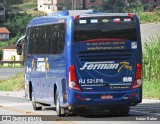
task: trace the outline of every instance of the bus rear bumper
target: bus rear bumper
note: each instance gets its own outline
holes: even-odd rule
[[[68,102],[70,106],[83,107],[90,107],[94,106],[98,107],[115,106],[134,106],[138,104],[139,103],[141,103],[142,99],[142,93],[140,89],[138,88],[133,90],[128,91],[114,92],[108,92],[110,93],[104,92],[83,92],[71,91],[68,98]],[[113,96],[111,97],[106,97],[106,99],[104,99],[101,97],[105,95]]]

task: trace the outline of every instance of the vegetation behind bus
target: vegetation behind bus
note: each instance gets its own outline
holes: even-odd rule
[[[152,37],[154,36],[150,36],[150,40],[144,43],[144,47],[143,60],[144,74],[143,72],[144,79],[148,80],[149,81],[160,81],[160,34],[157,34],[155,38]]]
[[[0,80],[0,91],[16,91],[24,89],[24,73],[17,73],[17,74],[9,78],[3,79]]]
[[[151,36],[150,35],[150,40],[146,43],[144,45],[143,63],[143,77],[144,81],[143,86],[143,94],[144,98],[156,98],[160,99],[160,91],[159,93],[160,89],[160,34],[156,34],[158,35],[154,38]]]

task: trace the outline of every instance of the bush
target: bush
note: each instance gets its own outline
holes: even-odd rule
[[[160,34],[158,34],[156,38],[150,37],[151,42],[145,43],[144,46],[143,64],[144,73],[143,74],[144,79],[149,81],[153,81],[155,82],[160,80]]]
[[[147,23],[156,22],[160,22],[160,12],[156,11],[158,12],[143,13],[145,12],[141,13],[137,13],[138,16],[141,23]]]
[[[18,40],[20,36],[18,34],[17,36],[5,42],[1,42],[0,45],[0,61],[3,57],[3,48],[12,44],[15,44],[17,40]]]
[[[26,29],[27,26],[32,17],[30,15],[24,14],[17,14],[13,15],[13,17],[7,20],[6,24],[5,22],[3,26],[8,28],[10,30],[11,34],[11,35],[9,36],[14,37],[18,35],[23,35],[25,33]]]

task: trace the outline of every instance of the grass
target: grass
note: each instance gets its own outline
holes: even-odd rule
[[[0,50],[5,47],[10,45],[16,43],[16,42],[19,38],[21,36],[17,36],[7,41],[1,41],[0,44]]]
[[[160,99],[160,34],[158,34],[156,38],[150,37],[150,39],[151,41],[144,44],[144,48],[143,63],[143,77],[144,81],[143,88],[143,98],[149,98]]]
[[[17,73],[16,75],[11,77],[7,79],[0,80],[0,91],[17,91],[23,89],[24,89],[24,78],[23,73]]]
[[[12,5],[12,12],[23,11],[29,15],[31,15],[33,17],[42,16],[47,15],[43,12],[37,11],[37,3],[34,1],[29,1],[31,2],[24,1],[25,3],[17,5]]]
[[[160,34],[157,34],[157,36],[153,38],[154,37],[150,37],[150,41],[145,43],[144,46],[143,62],[143,67],[144,71],[143,73],[144,79],[148,80],[149,81],[159,81],[160,79]]]
[[[140,2],[139,5],[139,7],[134,7],[132,8],[132,12],[137,14],[138,17],[141,24],[150,23],[156,22],[160,22],[160,11],[158,9],[154,9],[154,11],[150,12],[146,12],[144,5]]]
[[[160,81],[155,82],[153,81],[148,81],[144,80],[143,87],[143,98],[155,99],[159,99],[160,101]]]
[[[145,12],[141,13],[137,13],[137,15],[139,19],[141,24],[150,23],[156,22],[160,22],[160,11],[156,11],[158,12],[151,12],[149,13]]]
[[[47,15],[43,12],[34,10],[29,10],[26,12],[29,16],[30,15],[33,17],[43,16]]]
[[[5,66],[2,64],[0,64],[0,68],[23,68],[25,66],[21,65],[9,64]]]
[[[37,8],[37,4],[35,4],[32,2],[29,2],[25,3],[17,5],[12,5],[12,9],[16,11],[18,10],[19,11],[28,11],[30,9]]]

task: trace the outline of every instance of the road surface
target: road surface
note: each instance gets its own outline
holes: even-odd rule
[[[24,98],[24,91],[10,92],[4,92],[0,91],[0,115],[16,115],[21,116],[19,115],[34,116],[42,116],[43,118],[42,120],[48,119],[51,121],[57,121],[55,120],[65,121],[68,123],[76,124],[72,122],[77,121],[85,121],[85,123],[89,123],[86,121],[112,121],[116,122],[121,121],[136,121],[139,119],[150,117],[154,119],[156,119],[156,118],[160,120],[160,100],[143,100],[143,102],[137,106],[131,108],[130,112],[128,116],[112,116],[107,112],[109,111],[92,111],[92,113],[86,114],[85,113],[76,115],[77,116],[59,117],[56,116],[55,108],[53,107],[42,107],[44,108],[40,111],[34,111],[32,108],[32,104],[30,101],[26,101]],[[71,122],[68,121],[73,121]]]
[[[14,76],[16,73],[23,72],[24,68],[0,68],[0,79],[5,79],[9,77]]]
[[[150,37],[156,37],[157,34],[160,34],[160,22],[158,23],[144,24],[140,26],[141,30],[141,38],[143,43],[146,42],[150,42]]]

